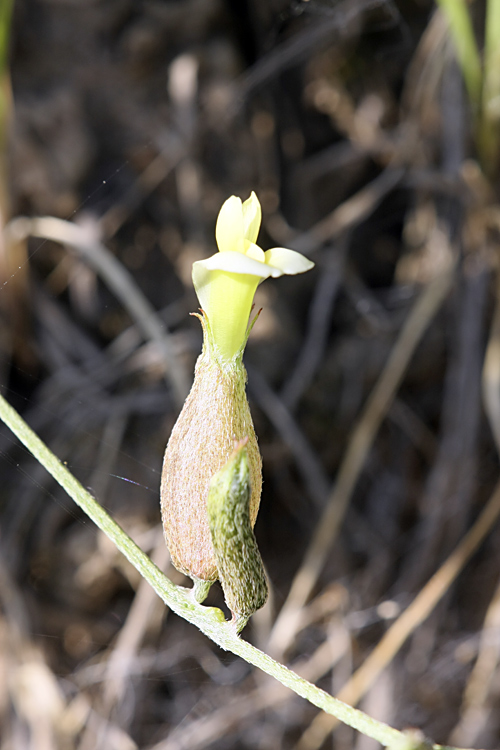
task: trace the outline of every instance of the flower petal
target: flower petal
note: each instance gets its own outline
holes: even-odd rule
[[[206,268],[203,261],[193,262],[192,273],[192,278],[194,287],[201,309],[205,311],[208,309],[210,296],[210,270]]]
[[[233,273],[253,275],[261,278],[276,277],[280,276],[284,273],[281,269],[272,266],[241,253],[240,252],[229,252],[217,253],[207,259],[200,261],[196,261],[193,265],[193,277],[202,268],[207,271],[219,270]]]
[[[242,203],[243,219],[243,237],[251,243],[256,243],[260,228],[262,215],[261,212],[261,206],[256,194],[252,191],[250,197]]]
[[[235,196],[232,196],[225,201],[219,213],[216,225],[215,235],[219,251],[224,252],[230,251],[237,252],[243,252],[244,223],[243,218],[243,211],[241,199]]]
[[[270,249],[265,252],[266,264],[282,272],[278,274],[272,274],[273,276],[285,274],[290,275],[300,274],[313,268],[315,264],[303,255],[295,251],[289,249],[277,247]]]
[[[214,276],[214,271],[224,271],[235,274],[254,277],[260,281],[272,276],[276,277],[282,275],[281,271],[238,252],[228,252],[217,253],[207,259],[193,263],[192,276],[194,287],[201,307],[205,312],[209,313],[214,296],[214,289],[210,289]],[[221,303],[227,302],[227,298]]]
[[[208,317],[215,344],[222,358],[229,360],[235,356],[244,344],[247,326],[254,295],[259,282],[274,274],[281,275],[280,271],[240,253],[228,251],[216,254],[207,259],[193,263],[193,283],[201,306]]]
[[[244,242],[244,251],[246,256],[262,263],[266,262],[265,254],[263,250],[259,246],[254,243],[252,243],[245,239]]]
[[[209,290],[205,297],[207,301],[203,308],[208,318],[214,343],[223,359],[229,361],[234,358],[244,345],[249,318],[255,293],[260,280],[259,276],[214,270],[210,272],[210,281],[205,288]]]

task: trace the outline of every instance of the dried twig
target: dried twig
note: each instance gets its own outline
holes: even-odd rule
[[[376,647],[339,693],[337,697],[355,706],[373,684],[381,672],[389,664],[408,638],[415,630],[430,614],[491,530],[500,515],[500,483],[498,483],[492,495],[474,524],[445,562],[422,589],[410,605],[390,627]],[[321,747],[327,734],[336,726],[337,722],[324,715],[319,715],[306,731],[298,745],[298,750],[316,750]]]
[[[415,349],[448,293],[454,274],[454,266],[450,265],[430,282],[418,299],[404,326],[385,367],[350,438],[345,456],[342,462],[333,491],[299,570],[294,579],[287,599],[277,619],[271,635],[269,647],[272,653],[282,654],[292,642],[300,616],[300,610],[313,589],[344,516],[357,480],[379,427],[389,408]]]
[[[181,406],[189,390],[189,379],[182,364],[177,357],[171,342],[163,327],[158,320],[154,309],[139,289],[132,277],[123,266],[89,230],[66,221],[52,217],[44,217],[32,219],[20,217],[12,221],[5,230],[9,240],[16,241],[31,236],[52,240],[73,248],[101,277],[115,294],[146,337],[157,345],[162,352],[167,370],[167,375],[171,380],[179,407]]]

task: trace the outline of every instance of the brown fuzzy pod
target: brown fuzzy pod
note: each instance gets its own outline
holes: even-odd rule
[[[246,372],[239,355],[233,362],[220,362],[214,355],[206,320],[200,317],[204,331],[204,347],[196,365],[193,385],[171,434],[164,457],[161,485],[161,504],[164,533],[174,566],[195,580],[214,581],[219,577],[208,520],[207,501],[210,480],[225,464],[234,449],[235,441],[248,437],[247,449],[251,484],[250,521],[253,528],[259,508],[262,482],[262,467],[260,454],[246,395]]]

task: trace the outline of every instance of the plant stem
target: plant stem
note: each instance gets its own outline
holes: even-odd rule
[[[468,9],[466,0],[437,0],[437,3],[441,8],[447,20],[455,47],[458,60],[475,116],[479,115],[481,96],[481,87],[482,75],[480,58]],[[493,0],[493,4],[498,4],[497,0]]]
[[[500,2],[496,0],[488,0],[486,12],[485,31],[484,66],[484,74],[481,107],[479,140],[478,144],[482,165],[485,171],[490,177],[494,177],[498,169],[497,159],[499,154],[500,142]]]
[[[13,6],[13,0],[0,0],[0,7],[0,226],[5,223],[8,215],[7,165],[6,152],[8,128],[12,113],[12,97],[9,72],[9,49],[11,22]]]
[[[422,739],[409,732],[401,732],[342,702],[315,686],[239,637],[230,622],[226,622],[220,609],[202,606],[195,601],[189,590],[173,584],[83,487],[1,395],[0,398],[0,418],[77,504],[111,540],[146,580],[165,603],[177,614],[196,626],[223,649],[230,651],[268,674],[314,705],[382,744],[395,750],[417,750],[424,745]],[[425,745],[439,750],[441,745]]]
[[[13,0],[3,0],[0,4],[0,75],[6,71],[7,67],[11,19],[13,7]]]

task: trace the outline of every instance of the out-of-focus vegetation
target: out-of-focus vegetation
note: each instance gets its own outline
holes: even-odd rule
[[[256,532],[271,585],[271,599],[242,634],[324,688],[361,704],[367,712],[397,727],[417,726],[438,742],[485,749],[499,747],[499,527],[495,524],[500,437],[497,284],[499,226],[497,163],[478,154],[474,117],[446,20],[431,0],[241,0],[82,1],[16,0],[12,21],[10,65],[14,110],[8,145],[10,214],[1,280],[0,353],[2,392],[87,487],[177,584],[186,582],[170,567],[159,524],[158,486],[163,449],[190,382],[201,339],[190,275],[192,261],[213,253],[216,212],[227,196],[256,190],[265,209],[260,245],[293,247],[316,261],[316,271],[262,286],[255,303],[263,309],[246,351],[251,405],[264,461],[264,491]],[[330,719],[211,644],[191,626],[172,614],[4,429],[0,435],[0,748],[140,749],[369,747],[347,728],[333,730]],[[468,3],[477,49],[483,50],[486,2]],[[466,536],[481,518],[483,538]],[[455,550],[455,568],[439,568]],[[215,586],[208,604],[223,605]],[[425,585],[440,570],[434,589]]]

